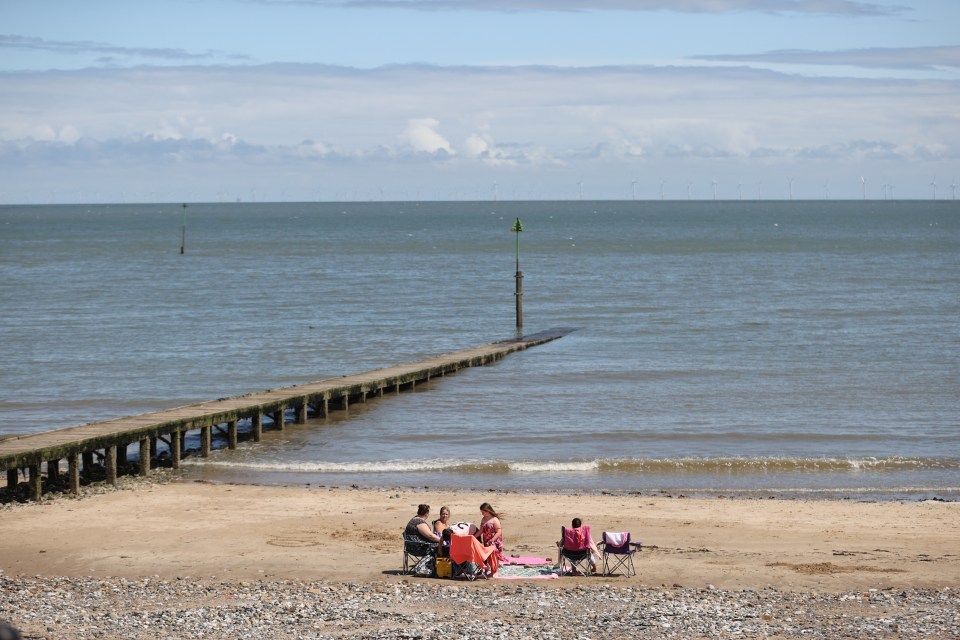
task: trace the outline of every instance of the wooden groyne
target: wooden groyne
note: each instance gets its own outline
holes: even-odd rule
[[[132,416],[23,436],[11,436],[0,439],[0,471],[7,471],[7,489],[18,486],[21,471],[26,470],[31,500],[42,500],[44,471],[48,485],[60,484],[61,462],[66,459],[69,491],[79,494],[81,479],[101,475],[109,484],[116,484],[118,471],[127,467],[127,451],[131,444],[139,443],[138,473],[149,475],[152,461],[157,462],[159,445],[166,445],[162,455],[166,465],[178,468],[183,455],[185,438],[190,431],[199,431],[199,455],[206,457],[211,452],[214,429],[225,433],[228,448],[236,448],[238,441],[238,422],[249,421],[251,440],[259,441],[264,428],[283,429],[290,411],[292,422],[303,424],[311,417],[324,418],[332,410],[346,410],[351,404],[366,402],[368,398],[411,389],[417,385],[465,368],[490,364],[511,353],[554,340],[568,334],[570,329],[553,329],[532,335],[488,344],[419,361],[356,374]]]

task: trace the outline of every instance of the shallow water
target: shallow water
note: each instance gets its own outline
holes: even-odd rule
[[[301,426],[188,465],[189,472],[210,479],[291,483],[691,492],[697,491],[899,497],[960,496],[960,207],[951,202],[619,202],[194,204],[187,209],[187,254],[179,255],[183,209],[178,205],[0,207],[0,298],[6,311],[0,329],[8,364],[0,374],[0,433],[33,432],[374,369],[514,336],[515,216],[524,220],[520,246],[526,332],[568,325],[578,329],[564,338],[477,368]]]

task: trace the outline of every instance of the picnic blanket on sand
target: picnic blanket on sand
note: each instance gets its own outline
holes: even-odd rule
[[[536,557],[528,557],[506,556],[500,565],[497,573],[494,577],[498,579],[554,579],[559,577],[552,562],[548,558]]]

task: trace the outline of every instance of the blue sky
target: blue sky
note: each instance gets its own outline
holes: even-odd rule
[[[947,0],[571,0],[552,2],[537,0],[172,0],[150,3],[98,0],[0,1],[0,203],[277,200],[648,199],[929,198],[950,199],[960,185],[960,4]]]

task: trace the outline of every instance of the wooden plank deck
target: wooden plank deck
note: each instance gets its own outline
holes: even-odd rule
[[[570,333],[570,329],[558,328],[523,337],[492,343],[423,360],[345,376],[190,405],[33,434],[0,438],[0,471],[7,470],[8,484],[16,480],[17,469],[29,469],[33,499],[41,499],[40,465],[46,461],[48,474],[57,474],[60,460],[68,459],[75,489],[79,489],[79,458],[82,454],[87,465],[95,452],[106,461],[108,481],[116,476],[116,455],[132,443],[140,442],[142,454],[151,440],[155,448],[157,438],[169,438],[176,467],[179,462],[181,437],[188,431],[200,429],[204,456],[209,452],[210,428],[225,425],[231,431],[230,446],[235,446],[237,421],[250,419],[254,427],[254,440],[258,440],[264,416],[269,417],[272,428],[283,428],[285,411],[295,410],[296,422],[305,422],[312,404],[314,416],[325,416],[330,409],[346,409],[351,402],[364,402],[372,393],[380,397],[386,392],[394,392],[465,368],[490,364],[511,353],[554,340]],[[149,460],[141,461],[141,474],[149,473]]]

